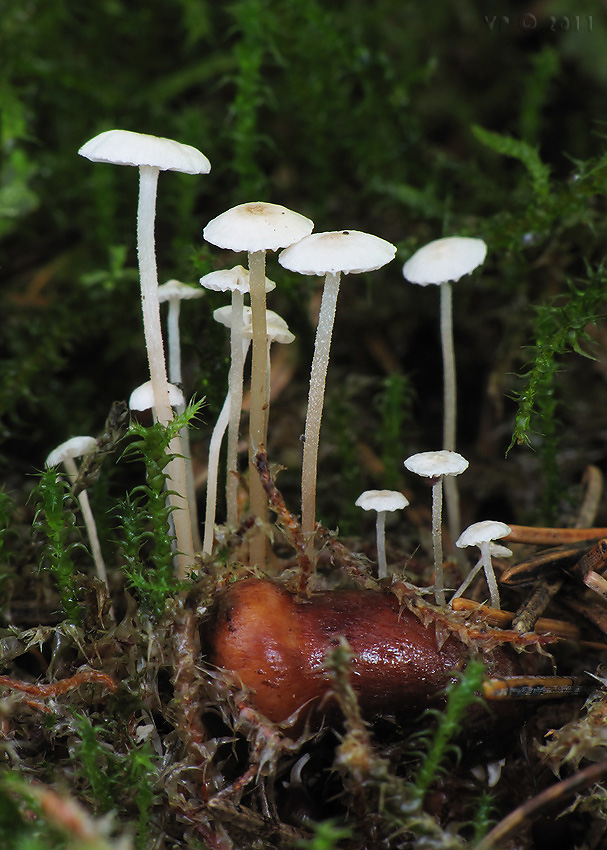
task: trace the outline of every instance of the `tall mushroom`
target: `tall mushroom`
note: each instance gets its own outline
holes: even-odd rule
[[[491,606],[496,609],[500,609],[500,600],[498,587],[491,559],[491,545],[493,541],[505,537],[513,530],[505,523],[498,521],[485,520],[471,524],[457,539],[456,544],[459,548],[471,546],[478,546],[480,550],[480,563],[484,570],[490,594]]]
[[[283,267],[302,274],[325,276],[312,363],[304,437],[302,472],[302,531],[312,552],[314,539],[318,448],[326,380],[341,274],[362,273],[379,269],[394,258],[397,249],[392,244],[376,236],[354,230],[344,230],[309,235],[280,253],[279,262]]]
[[[462,455],[452,451],[443,450],[417,453],[404,460],[405,467],[410,471],[422,477],[430,478],[432,486],[432,538],[435,573],[435,600],[438,605],[445,605],[445,599],[443,573],[442,522],[442,489],[444,476],[456,476],[467,470],[468,462]]]
[[[51,451],[46,459],[46,467],[53,467],[62,463],[72,486],[78,478],[78,468],[74,459],[92,453],[97,447],[97,440],[90,436],[75,436],[64,442]],[[89,501],[87,490],[83,488],[78,495],[78,499],[90,544],[93,559],[98,577],[105,585],[109,592],[107,573],[101,549],[96,525]]]
[[[238,518],[237,505],[237,492],[238,484],[237,469],[238,442],[243,392],[244,358],[243,337],[244,320],[243,315],[245,294],[250,292],[250,282],[249,273],[241,264],[230,269],[213,271],[200,279],[200,284],[206,288],[216,291],[230,291],[232,295],[229,324],[230,330],[230,351],[231,355],[229,377],[229,412],[227,462],[226,495],[227,521],[231,524],[236,524]],[[266,278],[265,291],[267,293],[275,288],[275,283]]]
[[[235,251],[247,251],[250,277],[250,289],[253,336],[252,340],[251,403],[249,437],[249,488],[251,513],[263,521],[267,518],[267,500],[254,463],[256,454],[262,444],[264,432],[264,406],[266,387],[266,338],[265,257],[268,250],[275,251],[297,242],[313,230],[313,221],[280,205],[261,202],[252,202],[239,205],[221,214],[207,224],[203,231],[204,239],[218,247]],[[264,565],[266,552],[265,538],[258,534],[251,539],[250,562]]]
[[[154,405],[158,419],[165,426],[173,417],[168,394],[166,364],[161,331],[154,229],[158,175],[160,171],[170,170],[190,174],[208,173],[211,167],[208,159],[197,149],[169,139],[123,130],[114,129],[101,133],[83,145],[77,153],[92,161],[139,167],[139,196],[137,220],[137,241],[144,333],[154,397]],[[179,438],[175,438],[167,450],[174,456],[167,468],[171,504],[175,508],[174,517],[178,558],[178,574],[182,579],[193,562],[193,542],[187,498],[185,466]]]
[[[363,492],[356,500],[355,505],[365,510],[373,510],[377,511],[376,524],[376,537],[378,572],[378,579],[387,577],[387,566],[385,540],[385,525],[386,513],[402,509],[410,505],[408,500],[400,491],[386,490],[369,490]]]
[[[455,358],[453,339],[452,300],[452,284],[478,267],[485,260],[487,245],[482,239],[466,237],[447,237],[432,241],[416,251],[403,266],[403,275],[408,281],[421,285],[436,284],[440,286],[440,324],[444,379],[443,436],[443,450],[454,451],[456,447],[456,412],[457,408]],[[450,532],[454,541],[460,533],[460,520],[457,487],[454,479],[450,479],[446,486],[446,492]]]

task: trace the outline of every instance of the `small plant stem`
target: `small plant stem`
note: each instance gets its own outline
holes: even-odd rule
[[[228,431],[226,494],[227,522],[231,525],[236,525],[238,518],[237,498],[238,486],[238,443],[243,391],[243,379],[245,352],[243,346],[243,308],[244,298],[243,293],[235,289],[232,294],[231,331],[231,362],[229,374],[229,387],[230,407]]]
[[[144,334],[149,365],[156,415],[161,425],[166,425],[174,418],[169,400],[167,375],[161,328],[154,230],[157,187],[159,168],[142,165],[140,169],[140,179],[137,221],[137,244],[140,278]],[[187,497],[185,462],[181,448],[181,441],[177,435],[170,443],[168,452],[175,456],[167,466],[167,486],[169,502],[174,509],[172,515],[175,529],[177,570],[179,578],[185,577],[187,569],[193,564],[193,539]]]
[[[450,604],[452,605],[454,600],[462,596],[477,575],[483,568],[483,563],[481,557],[470,571],[460,586],[450,599]]]
[[[308,547],[308,553],[313,547],[315,519],[317,466],[319,439],[326,380],[337,300],[341,276],[339,272],[326,274],[315,341],[315,346],[311,371],[304,439],[302,471],[302,531]]]
[[[443,476],[439,476],[432,484],[432,539],[435,571],[434,586],[435,601],[437,605],[445,605],[445,600],[443,573],[443,564],[442,531],[441,525],[442,519],[442,490]]]
[[[252,324],[252,361],[251,370],[249,456],[249,489],[251,514],[263,523],[267,522],[268,510],[266,495],[255,466],[255,458],[258,452],[263,446],[267,357],[265,272],[265,251],[256,251],[248,254]],[[259,531],[251,537],[250,552],[250,563],[264,566],[266,559],[266,540],[264,535]]]
[[[443,367],[444,394],[443,415],[443,450],[455,451],[456,441],[456,421],[457,399],[455,361],[453,335],[452,302],[452,283],[446,282],[440,285],[440,325]],[[445,482],[445,493],[449,528],[451,539],[456,541],[461,531],[461,525],[458,486],[455,477],[449,476]]]
[[[376,524],[377,555],[378,571],[378,579],[385,578],[387,575],[387,566],[385,542],[385,527],[386,511],[378,511],[377,515]]]

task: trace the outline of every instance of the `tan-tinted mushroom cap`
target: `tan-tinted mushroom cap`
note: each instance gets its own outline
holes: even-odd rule
[[[85,143],[77,153],[94,162],[102,162],[121,165],[140,166],[144,165],[155,167],[162,171],[167,170],[191,174],[209,173],[211,165],[207,157],[194,147],[170,139],[126,130],[115,129],[103,132]]]
[[[456,542],[456,547],[463,548],[470,546],[478,546],[482,543],[486,543],[506,536],[511,533],[511,528],[503,522],[486,520],[474,523],[464,530]]]
[[[263,202],[251,202],[239,205],[219,215],[206,225],[203,231],[204,239],[218,247],[235,251],[257,252],[270,250],[275,251],[290,245],[308,235],[313,229],[313,222],[302,215],[280,205]]]
[[[418,250],[403,266],[403,276],[410,282],[422,285],[445,283],[449,281],[457,281],[463,276],[470,273],[484,261],[487,251],[487,245],[482,239],[467,237],[447,237],[430,242]]]
[[[355,505],[365,510],[373,510],[380,512],[401,510],[409,505],[409,501],[403,494],[398,491],[388,490],[369,490],[363,492],[356,500]]]
[[[456,452],[447,450],[423,452],[412,455],[404,461],[405,467],[410,471],[423,477],[435,478],[442,475],[459,475],[467,469],[469,464],[467,460],[460,454]]]
[[[280,264],[285,268],[305,275],[320,275],[342,273],[362,273],[379,269],[394,258],[396,251],[395,246],[385,240],[373,235],[355,230],[342,230],[309,235],[282,251],[278,259]]]
[[[206,288],[215,291],[237,291],[244,294],[250,292],[250,278],[249,271],[241,265],[237,265],[232,268],[214,271],[200,278],[200,284]],[[265,282],[265,289],[266,293],[274,290],[276,286],[275,282],[266,277]]]

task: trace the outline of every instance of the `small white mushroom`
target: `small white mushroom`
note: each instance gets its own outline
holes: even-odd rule
[[[385,523],[386,513],[403,509],[409,505],[408,499],[399,491],[387,490],[369,490],[364,492],[357,498],[355,505],[365,510],[373,510],[377,511],[376,528],[376,535],[378,574],[379,579],[387,577],[387,567],[385,541]]]
[[[496,609],[500,609],[500,602],[498,586],[491,560],[491,542],[511,534],[511,528],[503,522],[486,520],[472,524],[462,533],[456,542],[456,546],[463,548],[470,546],[479,546],[481,556],[480,563],[484,570],[490,594],[491,606]]]
[[[230,269],[213,271],[200,279],[200,284],[206,288],[216,291],[231,291],[231,307],[226,308],[229,312],[229,322],[224,322],[230,329],[230,343],[231,357],[229,375],[229,394],[230,402],[229,409],[226,492],[227,522],[234,525],[238,521],[237,502],[237,490],[238,486],[237,469],[238,442],[242,404],[244,367],[243,326],[244,295],[250,292],[250,280],[249,273],[241,264]],[[274,289],[276,284],[266,277],[265,289],[266,293]]]
[[[466,237],[447,237],[432,241],[415,252],[403,267],[403,275],[408,281],[421,285],[436,284],[440,286],[440,325],[444,380],[443,435],[443,449],[453,451],[456,447],[456,412],[457,408],[455,360],[453,337],[452,302],[452,282],[457,282],[461,277],[470,273],[484,261],[488,247],[482,239]],[[446,486],[447,503],[451,536],[455,539],[460,533],[459,503],[455,479],[450,479]]]
[[[168,396],[168,382],[160,319],[154,228],[158,177],[160,171],[177,171],[189,174],[209,173],[211,166],[209,160],[197,149],[173,140],[125,130],[113,129],[99,134],[82,146],[77,153],[95,162],[139,167],[139,197],[137,217],[137,241],[144,333],[154,395],[154,407],[159,421],[165,426],[174,416]],[[193,561],[193,542],[187,491],[185,464],[181,448],[181,441],[177,435],[167,450],[173,457],[167,468],[171,504],[175,509],[173,513],[177,543],[179,577],[183,578]]]
[[[78,477],[78,469],[75,459],[86,455],[94,451],[98,445],[96,439],[90,436],[76,436],[64,442],[50,452],[46,459],[45,465],[50,468],[62,463],[71,484],[74,485]],[[82,489],[78,495],[78,499],[90,544],[93,559],[98,577],[103,581],[109,592],[109,588],[106,568],[101,550],[97,529],[86,489]]]
[[[344,230],[309,235],[280,253],[279,262],[284,268],[307,275],[325,276],[312,362],[304,438],[302,470],[302,530],[310,549],[313,545],[316,501],[317,459],[326,380],[337,301],[342,274],[357,274],[379,269],[394,258],[397,249],[392,244],[376,236],[354,230]]]
[[[265,258],[267,250],[276,251],[301,239],[313,230],[313,221],[280,205],[261,202],[252,202],[239,205],[223,213],[208,223],[203,232],[204,237],[208,242],[225,249],[248,252],[253,333],[251,379],[251,403],[249,437],[249,485],[251,513],[264,521],[267,516],[267,499],[255,467],[255,457],[262,443],[264,432],[264,406],[266,381],[266,337]],[[250,562],[265,565],[266,541],[260,534],[251,539]]]
[[[180,313],[181,301],[200,298],[204,293],[199,289],[176,280],[172,279],[158,287],[159,303],[168,302],[167,328],[168,372],[169,381],[174,384],[182,384],[179,319]]]
[[[156,420],[155,399],[151,380],[147,381],[133,390],[129,398],[129,409],[141,411],[148,410],[152,410]],[[178,387],[172,384],[167,384],[169,401],[172,408],[176,408],[183,407],[185,400],[182,390]]]
[[[478,573],[483,567],[483,561],[481,557],[470,571],[460,586],[451,598],[450,603],[452,606],[453,600],[461,596],[468,588]],[[490,556],[501,557],[501,558],[512,557],[513,553],[511,549],[496,543],[490,542],[489,547]]]
[[[420,476],[430,478],[432,485],[432,538],[435,573],[435,600],[438,605],[445,605],[445,599],[443,573],[442,524],[442,488],[444,476],[456,476],[467,470],[468,462],[462,455],[452,451],[443,450],[417,453],[404,460],[405,467],[410,471]]]

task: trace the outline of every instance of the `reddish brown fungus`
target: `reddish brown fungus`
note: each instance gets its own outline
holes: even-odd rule
[[[306,703],[316,709],[331,689],[331,678],[325,667],[326,655],[337,646],[340,636],[344,636],[353,651],[352,684],[357,693],[362,711],[367,716],[391,713],[410,714],[427,707],[465,665],[470,657],[470,649],[451,635],[438,648],[435,628],[424,626],[412,612],[401,608],[393,595],[364,590],[345,590],[320,593],[307,600],[299,600],[276,584],[266,580],[249,579],[234,584],[220,596],[206,635],[213,663],[232,672],[249,691],[252,703],[271,721],[281,722]],[[504,648],[499,647],[485,655],[489,675],[508,676],[521,672],[516,658]],[[333,713],[336,704],[329,699],[323,705],[323,712]]]

